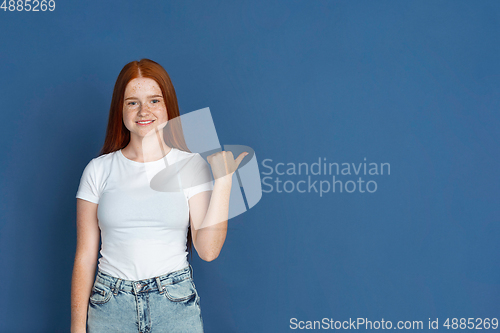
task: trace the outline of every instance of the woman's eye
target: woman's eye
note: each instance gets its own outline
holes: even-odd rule
[[[128,105],[134,105],[136,104],[132,104],[137,102],[129,102]]]
[[[156,99],[155,100],[152,100],[152,102],[156,103],[156,102],[159,102],[159,100]],[[157,101],[155,102],[155,101]]]

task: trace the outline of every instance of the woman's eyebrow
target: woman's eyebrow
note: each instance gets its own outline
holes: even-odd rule
[[[147,98],[163,98],[163,96],[159,95],[149,95],[151,96],[147,96]],[[131,99],[139,99],[136,97],[129,97],[123,100],[126,100],[124,101]]]

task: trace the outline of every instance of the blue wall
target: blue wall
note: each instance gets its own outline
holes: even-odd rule
[[[222,144],[246,144],[256,151],[262,178],[269,184],[288,181],[287,192],[263,184],[264,195],[256,207],[230,221],[226,243],[218,259],[206,264],[195,255],[192,263],[207,332],[289,332],[291,317],[301,321],[329,319],[344,321],[360,317],[373,321],[423,321],[426,330],[429,320],[439,319],[440,330],[446,318],[498,318],[500,309],[499,174],[500,4],[496,1],[223,1],[72,2],[56,0],[55,12],[12,12],[0,10],[0,91],[3,126],[1,131],[0,276],[3,289],[0,311],[0,332],[69,332],[70,320],[70,287],[76,243],[76,191],[84,166],[97,154],[103,143],[113,86],[120,69],[130,61],[148,57],[163,65],[174,82],[182,114],[209,106]],[[288,170],[287,163],[317,163],[319,159],[328,163],[372,163],[390,163],[390,174],[334,175],[342,182],[372,181],[377,187],[373,193],[358,191],[317,193],[307,187],[308,175],[266,175],[277,163],[279,172]],[[325,187],[333,175],[309,175]],[[291,188],[301,182],[301,193]]]

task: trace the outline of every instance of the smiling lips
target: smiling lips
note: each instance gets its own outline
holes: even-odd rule
[[[140,126],[148,126],[148,125],[153,123],[155,121],[153,120],[147,120],[145,121],[141,121],[135,122]]]

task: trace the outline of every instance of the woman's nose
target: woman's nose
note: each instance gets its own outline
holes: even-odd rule
[[[139,112],[137,113],[142,114],[148,114],[150,112],[149,107],[149,105],[145,104],[141,104],[139,108]]]

